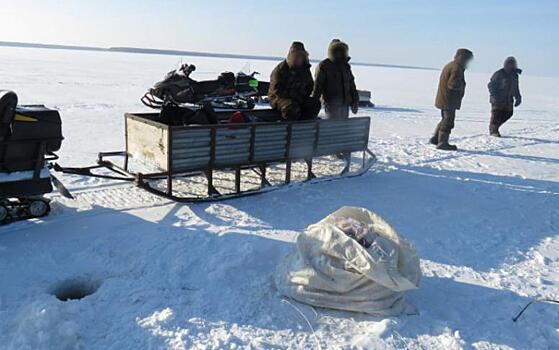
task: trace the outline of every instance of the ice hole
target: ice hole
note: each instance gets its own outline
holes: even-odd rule
[[[82,277],[78,278],[69,279],[57,284],[53,289],[52,292],[58,299],[62,301],[75,300],[79,300],[85,297],[93,294],[97,291],[101,284],[101,282],[90,278],[85,278]]]

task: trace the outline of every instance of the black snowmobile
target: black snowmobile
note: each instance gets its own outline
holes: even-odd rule
[[[259,98],[266,95],[270,84],[256,79],[257,71],[251,74],[224,72],[215,80],[197,81],[189,77],[197,68],[193,65],[183,64],[179,69],[169,72],[162,81],[155,84],[141,99],[142,103],[150,108],[161,109],[167,104],[195,109],[201,106],[210,106],[215,109],[230,110],[252,110]]]
[[[50,211],[49,200],[42,196],[53,191],[53,182],[64,196],[71,197],[69,193],[56,178],[52,177],[49,171],[49,162],[58,158],[54,153],[60,149],[62,141],[61,119],[59,113],[42,105],[17,106],[18,98],[14,92],[0,90],[0,225],[19,220],[46,216]]]

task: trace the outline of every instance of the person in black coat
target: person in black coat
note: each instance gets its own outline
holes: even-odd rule
[[[514,108],[519,106],[522,102],[522,98],[519,87],[519,75],[523,72],[518,67],[515,57],[509,57],[505,60],[503,68],[494,73],[488,85],[490,94],[491,112],[491,116],[489,130],[491,136],[499,137],[501,136],[499,128],[513,116]]]
[[[335,38],[329,45],[328,58],[320,62],[316,70],[313,97],[321,99],[324,105],[326,115],[328,119],[348,119],[350,108],[355,115],[358,112],[359,98],[353,73],[350,65],[349,48],[347,44]]]

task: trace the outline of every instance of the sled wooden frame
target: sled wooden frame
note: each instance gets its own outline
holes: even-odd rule
[[[306,182],[329,181],[345,177],[359,176],[367,172],[376,161],[376,157],[368,148],[370,125],[370,117],[351,118],[344,120],[320,120],[289,122],[274,122],[216,125],[170,126],[156,121],[157,114],[151,113],[134,114],[126,113],[125,118],[126,151],[99,153],[98,165],[87,169],[82,175],[94,175],[88,170],[103,167],[117,173],[117,177],[105,176],[101,177],[132,181],[141,188],[154,194],[179,202],[201,202],[214,201],[258,194],[281,188],[292,183],[292,163],[301,160],[305,161],[307,169]],[[318,157],[345,154],[346,165],[339,176],[328,176],[317,179],[313,171],[313,159]],[[192,196],[186,197],[176,194],[173,182],[179,178],[183,180],[197,175],[203,175],[207,180],[207,196]],[[214,175],[216,171],[234,171],[234,192],[222,194],[214,186]],[[150,173],[132,172],[129,168],[129,159],[137,157],[159,167],[162,171]],[[285,175],[283,184],[272,186],[266,177],[268,167],[285,163]],[[260,176],[260,187],[242,191],[242,170],[252,170]],[[358,171],[351,172],[353,162],[351,155],[355,151],[363,154]],[[166,189],[160,189],[152,186],[152,180],[166,180]],[[116,156],[125,158],[121,167],[108,159]]]

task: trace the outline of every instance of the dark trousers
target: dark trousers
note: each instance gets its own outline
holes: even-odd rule
[[[273,102],[273,108],[280,111],[283,119],[291,121],[306,120],[311,120],[317,118],[321,108],[321,104],[319,100],[315,98],[309,97],[303,97],[302,99],[298,100],[280,98]]]
[[[509,120],[513,115],[513,110],[492,109],[491,114],[490,127],[490,131],[498,131],[499,127],[501,126]]]
[[[447,133],[450,134],[455,125],[456,110],[441,110],[441,118],[442,118],[437,127],[436,132],[436,133],[441,132]]]

